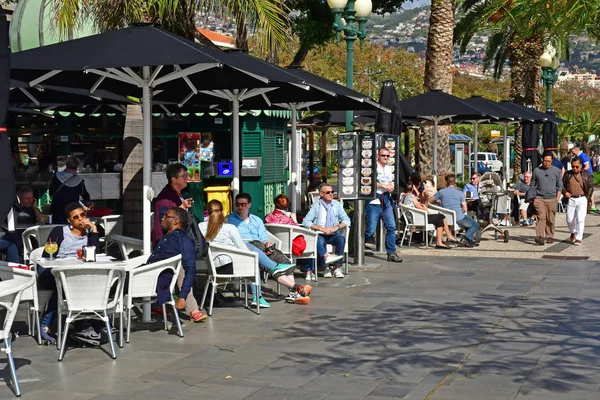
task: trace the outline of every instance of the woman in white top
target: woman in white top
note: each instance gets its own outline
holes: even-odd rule
[[[225,217],[223,213],[223,206],[221,202],[217,200],[212,200],[208,202],[206,207],[209,215],[208,221],[199,223],[199,228],[206,241],[210,243],[216,243],[241,249],[248,250],[248,248],[243,241],[236,226],[225,222]],[[256,293],[256,286],[252,283],[251,288],[253,296],[252,305],[255,306],[257,298]],[[266,308],[270,307],[270,304],[263,298],[261,293],[260,300],[260,306]],[[226,264],[219,267],[227,268]]]

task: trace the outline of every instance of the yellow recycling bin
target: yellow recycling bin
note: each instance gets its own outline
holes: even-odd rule
[[[222,203],[224,215],[227,215],[231,213],[231,197],[230,190],[231,190],[229,186],[215,186],[211,187],[207,187],[203,189],[207,195],[207,202],[214,200],[218,200]]]

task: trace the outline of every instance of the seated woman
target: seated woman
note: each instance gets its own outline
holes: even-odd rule
[[[48,239],[58,245],[57,258],[76,257],[78,249],[87,246],[96,246],[98,249],[100,245],[98,229],[94,223],[87,219],[87,214],[79,202],[72,202],[66,206],[64,212],[67,217],[68,225],[55,227],[50,233]],[[55,279],[51,272],[51,270],[38,266],[38,272],[40,288],[54,291],[48,303],[47,309],[41,320],[41,335],[43,339],[52,342],[56,340],[50,333],[50,325],[57,310],[57,292]],[[43,256],[48,258],[48,254],[44,251]]]
[[[223,207],[221,202],[217,200],[212,200],[207,203],[207,210],[209,217],[208,221],[199,223],[199,228],[206,241],[210,243],[216,243],[237,248],[246,250],[248,249],[243,241],[237,228],[233,225],[225,222],[225,217],[223,213]],[[216,266],[225,274],[233,272],[231,262]],[[256,306],[257,296],[256,284],[252,284],[251,289],[253,297],[251,306]],[[265,300],[261,294],[259,298],[260,307],[269,308],[270,304]]]
[[[426,192],[419,194],[419,190],[418,190],[420,183],[411,177],[410,190],[407,190],[402,200],[402,204],[404,204],[427,212],[428,216],[428,222],[434,225],[436,229],[436,249],[450,249],[450,247],[443,242],[443,233],[445,232],[448,238],[447,242],[454,244],[458,244],[458,242],[451,232],[445,217],[443,214],[435,213],[431,213],[428,208],[429,199]]]
[[[275,210],[269,214],[265,216],[265,223],[280,224],[299,226],[296,216],[294,213],[287,211],[291,203],[287,196],[283,194],[279,194],[274,200]],[[315,270],[315,263],[314,259],[309,259],[307,260],[298,260],[297,264],[305,267],[306,273],[306,281],[316,281]],[[304,239],[304,248],[306,247],[306,243]],[[296,239],[294,237],[293,246]]]

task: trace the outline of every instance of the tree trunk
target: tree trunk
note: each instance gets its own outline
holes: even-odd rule
[[[141,106],[128,105],[124,130],[123,147],[123,168],[122,179],[123,201],[123,235],[142,239],[143,233],[143,218],[142,203],[143,183],[143,147],[142,143],[143,135],[143,122]]]
[[[537,108],[540,102],[539,83],[541,76],[541,70],[538,64],[538,60],[543,52],[543,42],[541,36],[535,36],[521,40],[515,35],[508,46],[509,60],[511,67],[510,71],[511,83],[510,99],[514,102],[524,105],[532,105]],[[522,173],[521,168],[522,150],[523,152],[522,139],[522,128],[520,124],[515,127],[515,145],[514,150],[515,154],[514,163],[514,177],[515,179]]]
[[[560,141],[559,149],[560,151],[560,156],[563,157],[567,155],[569,151],[568,144],[569,146],[569,141],[567,137],[562,137]]]
[[[452,79],[453,31],[455,23],[455,0],[433,0],[431,6],[430,23],[427,46],[424,85],[426,91],[441,90],[447,93],[452,94]],[[442,176],[451,171],[449,140],[449,127],[438,127],[438,175]],[[433,173],[433,128],[425,128],[420,148],[421,172],[426,175]]]
[[[248,42],[248,36],[247,21],[246,16],[243,12],[243,10],[239,8],[239,2],[235,1],[233,3],[233,13],[235,17],[236,23],[236,47],[241,50],[246,51],[249,49]]]
[[[301,45],[294,57],[294,58],[288,67],[301,67],[308,54],[310,51],[310,47],[303,46]]]

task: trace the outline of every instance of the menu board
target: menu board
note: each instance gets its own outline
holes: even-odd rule
[[[388,149],[390,153],[390,157],[388,162],[391,167],[394,174],[394,191],[391,193],[400,194],[403,188],[399,184],[399,175],[400,174],[396,173],[396,169],[400,162],[399,136],[381,133],[376,133],[377,149],[384,147]]]
[[[338,135],[338,157],[339,165],[338,172],[338,195],[340,199],[374,199],[376,195],[376,183],[375,179],[376,165],[376,158],[375,135],[371,133],[346,132]]]

